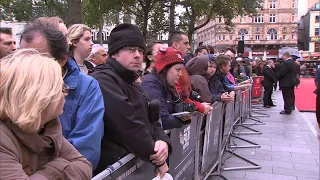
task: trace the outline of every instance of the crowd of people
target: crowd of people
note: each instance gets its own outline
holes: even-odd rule
[[[0,136],[0,172],[1,179],[67,179],[89,179],[117,161],[129,153],[133,153],[139,158],[154,165],[157,173],[162,177],[169,169],[167,160],[172,151],[170,139],[164,130],[179,128],[191,122],[191,115],[175,116],[174,113],[198,111],[203,114],[209,114],[212,110],[212,104],[217,101],[230,103],[234,101],[235,91],[245,91],[251,87],[250,77],[254,74],[265,76],[265,106],[273,106],[271,99],[272,87],[277,77],[288,101],[285,105],[285,114],[291,112],[292,104],[290,100],[292,90],[284,84],[288,82],[286,78],[293,67],[288,60],[284,63],[282,72],[276,76],[273,70],[274,66],[272,61],[253,65],[248,58],[236,57],[235,50],[228,48],[223,54],[216,56],[212,47],[202,46],[196,49],[196,57],[191,56],[188,36],[180,31],[171,32],[167,48],[159,41],[146,43],[139,27],[131,24],[120,24],[110,32],[107,51],[100,45],[94,45],[92,41],[91,29],[83,24],[75,24],[67,28],[62,19],[55,17],[42,17],[27,24],[21,35],[20,47],[17,51],[10,29],[0,28]]]

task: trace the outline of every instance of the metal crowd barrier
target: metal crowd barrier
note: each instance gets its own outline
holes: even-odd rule
[[[234,148],[258,148],[261,146],[240,136],[241,135],[252,135],[261,133],[251,128],[254,124],[249,125],[244,123],[249,118],[259,121],[258,118],[251,117],[251,90],[242,92],[240,91],[236,92],[235,102],[227,104],[220,102],[216,102],[212,105],[213,109],[209,115],[205,116],[193,116],[190,124],[184,126],[170,131],[170,138],[172,142],[173,151],[169,159],[169,172],[175,180],[183,179],[186,180],[199,180],[206,179],[210,176],[219,176],[226,180],[227,178],[221,175],[223,171],[250,169],[259,169],[261,166],[250,160],[234,152]],[[154,166],[137,158],[133,154],[129,154],[114,164],[108,167],[102,172],[94,177],[93,180],[120,180],[124,179],[129,180],[144,179],[148,180],[154,178]],[[224,153],[229,153],[249,163],[251,165],[239,167],[224,167],[222,163],[222,157]],[[249,143],[248,145],[242,145],[232,144],[230,140],[232,137],[243,141]],[[238,127],[254,132],[237,132],[233,130]]]

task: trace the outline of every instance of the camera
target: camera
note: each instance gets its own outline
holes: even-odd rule
[[[200,94],[194,91],[191,91],[189,98],[192,100],[200,102],[201,96],[199,95]]]
[[[192,112],[196,111],[196,108],[194,103],[190,103],[178,102],[180,103],[175,103],[174,106],[174,112],[178,113],[181,112]]]

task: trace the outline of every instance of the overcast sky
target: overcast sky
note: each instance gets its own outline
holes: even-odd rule
[[[308,10],[307,5],[309,3],[305,3],[309,0],[298,0],[298,16],[300,20],[300,17],[306,14]]]

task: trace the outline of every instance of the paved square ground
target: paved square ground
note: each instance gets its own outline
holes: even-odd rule
[[[319,132],[316,121],[315,113],[302,113],[296,110],[290,115],[280,115],[279,113],[283,108],[283,101],[281,91],[275,91],[273,97],[277,106],[261,112],[271,115],[268,117],[260,117],[259,119],[267,124],[263,125],[255,125],[251,128],[261,131],[262,135],[241,135],[241,137],[252,141],[261,145],[261,148],[238,148],[233,151],[261,165],[262,169],[225,171],[222,174],[231,180],[320,180],[319,167],[319,139],[317,135]],[[224,167],[247,166],[250,164],[236,157],[226,153],[223,158]],[[234,143],[238,145],[246,144],[246,142],[231,138],[231,143]],[[209,180],[218,180],[223,179],[218,177],[210,177]],[[249,131],[240,127],[239,127],[235,131]]]

